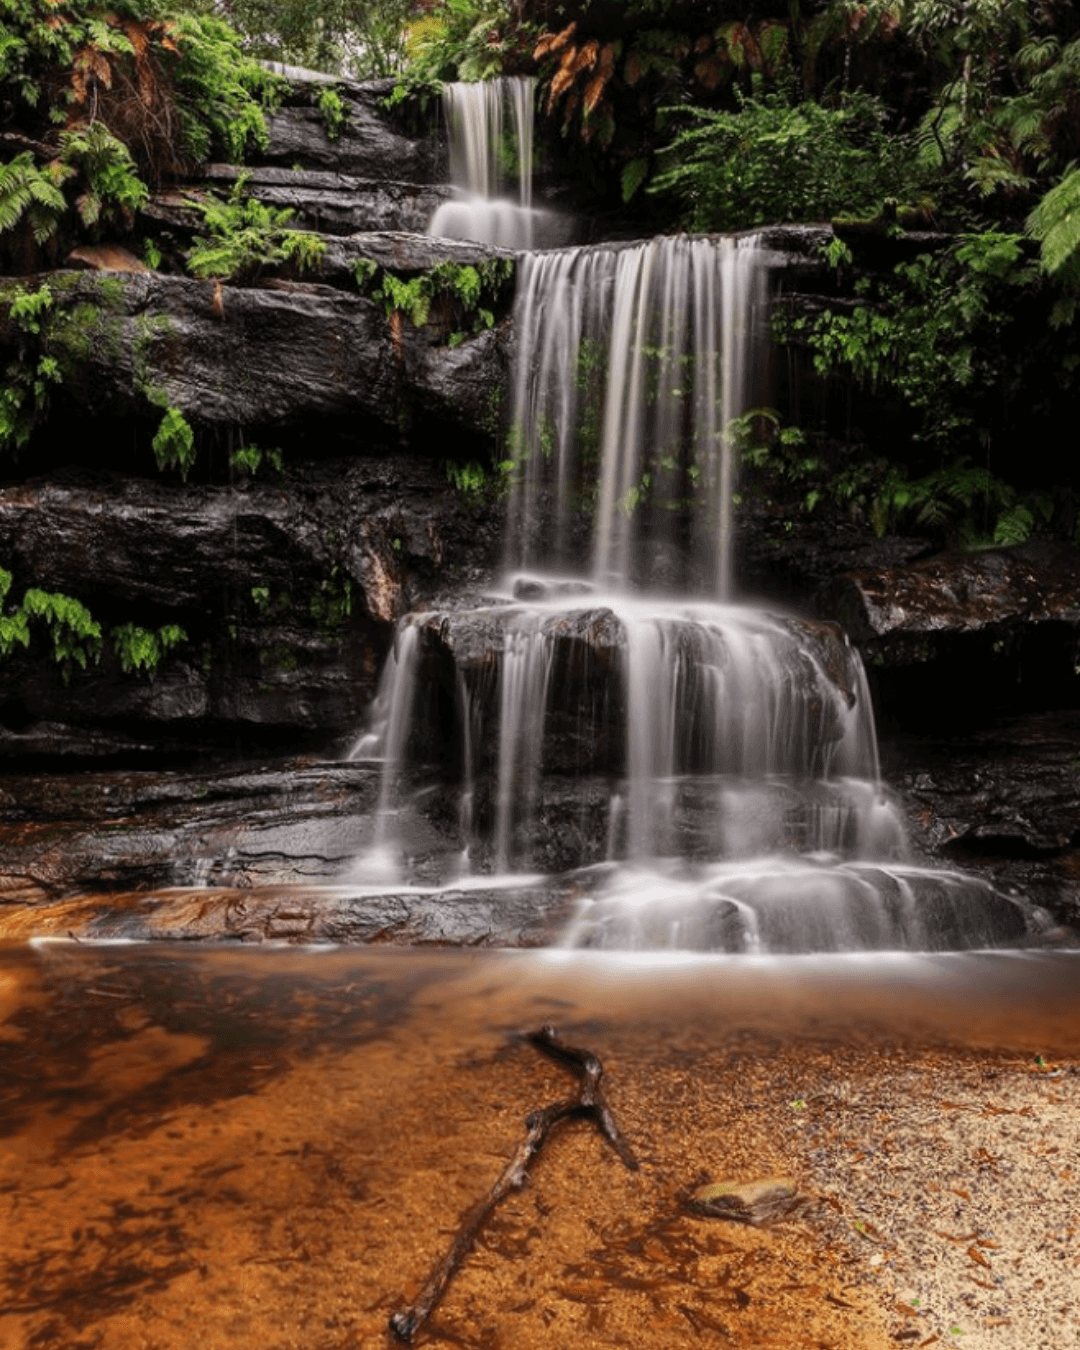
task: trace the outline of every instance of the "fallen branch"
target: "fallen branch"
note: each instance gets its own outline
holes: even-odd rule
[[[603,1064],[594,1053],[564,1043],[551,1025],[546,1025],[526,1038],[539,1050],[580,1074],[577,1094],[530,1113],[525,1119],[526,1134],[489,1192],[467,1212],[449,1249],[438,1261],[413,1304],[391,1315],[388,1327],[402,1342],[410,1342],[421,1325],[429,1318],[488,1218],[507,1195],[525,1185],[529,1168],[554,1126],[567,1117],[589,1115],[627,1168],[637,1170],[638,1162],[620,1131],[602,1090]]]

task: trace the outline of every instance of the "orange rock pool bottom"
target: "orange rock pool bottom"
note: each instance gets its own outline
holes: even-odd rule
[[[501,1205],[415,1343],[459,1347],[737,1347],[866,1350],[899,1345],[1031,1346],[1075,1344],[1080,1333],[1077,1136],[1080,1132],[1080,958],[1072,953],[922,957],[648,960],[556,954],[202,949],[50,944],[0,948],[0,1347],[129,1350],[342,1350],[393,1345],[386,1320],[414,1297],[463,1215],[488,1189],[521,1138],[526,1113],[568,1094],[573,1079],[519,1036],[547,1022],[603,1058],[608,1099],[642,1166],[629,1173],[587,1120],[568,1121],[552,1134],[525,1187]],[[693,1214],[684,1201],[703,1182],[791,1177],[807,1201],[795,1214],[762,1229]]]

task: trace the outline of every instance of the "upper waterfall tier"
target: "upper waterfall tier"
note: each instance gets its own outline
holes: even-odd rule
[[[451,83],[444,86],[443,104],[449,131],[451,181],[455,198],[440,205],[431,222],[430,234],[526,250],[555,243],[551,213],[534,208],[532,198],[534,147],[535,79],[524,77],[504,77],[496,80],[476,83]]]
[[[514,483],[508,521],[508,562],[515,567],[579,565],[590,551],[592,579],[601,586],[645,585],[728,598],[731,588],[731,517],[733,446],[741,418],[753,404],[764,362],[757,360],[765,317],[765,269],[754,239],[663,237],[631,247],[576,248],[522,259],[515,312],[516,355],[513,424]],[[579,521],[591,517],[591,540],[580,539]]]

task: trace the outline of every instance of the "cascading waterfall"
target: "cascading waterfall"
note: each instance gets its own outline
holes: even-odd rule
[[[450,138],[450,168],[455,197],[438,208],[428,230],[431,235],[530,250],[540,242],[551,213],[533,207],[532,192],[534,148],[535,79],[528,77],[506,77],[492,81],[473,83],[451,83],[444,86],[443,105]]]
[[[901,813],[880,783],[872,712],[862,664],[838,628],[731,602],[733,466],[738,429],[764,398],[767,259],[754,238],[678,237],[525,255],[519,262],[506,586],[482,608],[413,615],[404,620],[374,708],[373,728],[354,753],[384,762],[380,817],[370,855],[358,861],[358,877],[410,881],[409,843],[398,826],[408,802],[410,727],[420,718],[425,682],[454,682],[441,708],[455,707],[460,838],[446,852],[445,879],[462,867],[506,879],[557,856],[583,898],[565,940],[575,946],[714,949],[771,952],[966,947],[1017,940],[1025,924],[1015,905],[978,880],[907,863]],[[500,184],[496,153],[510,90],[505,83],[452,88],[447,109],[456,118],[455,161],[476,189],[491,194]]]
[[[748,355],[759,344],[765,311],[764,275],[753,239],[677,237],[626,247],[579,248],[527,257],[521,261],[514,327],[519,345],[514,392],[515,456],[521,466],[512,494],[508,551],[512,567],[578,563],[571,534],[582,512],[583,479],[600,471],[593,515],[591,572],[594,585],[624,587],[632,583],[696,589],[725,599],[731,591],[732,432],[752,402],[754,365]],[[691,571],[671,572],[679,556],[688,557]]]

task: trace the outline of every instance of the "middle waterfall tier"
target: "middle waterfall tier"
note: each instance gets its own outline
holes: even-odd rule
[[[673,237],[633,245],[570,249],[521,259],[514,321],[517,346],[512,429],[513,470],[507,551],[510,567],[588,566],[596,585],[637,586],[725,598],[731,593],[732,505],[735,444],[767,370],[765,325],[766,268],[755,238]]]

